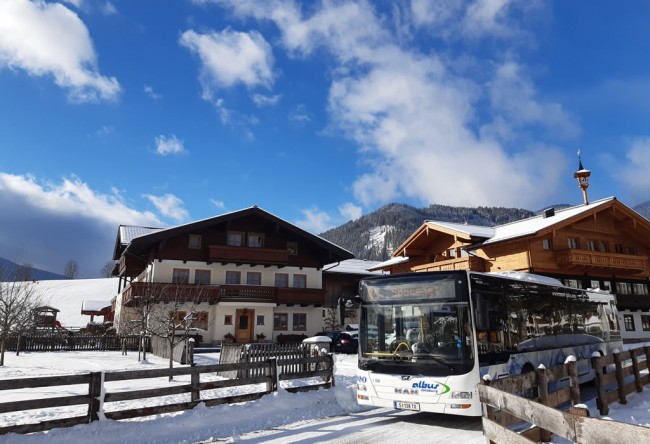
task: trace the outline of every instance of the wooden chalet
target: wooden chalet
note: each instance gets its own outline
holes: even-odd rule
[[[623,338],[628,341],[650,340],[650,296],[648,290],[650,275],[650,221],[613,197],[589,203],[586,194],[588,172],[581,164],[575,175],[584,194],[584,204],[562,209],[549,208],[540,215],[519,221],[494,227],[489,227],[427,220],[394,251],[391,259],[371,268],[392,273],[449,270],[468,270],[485,272],[518,271],[534,273],[560,279],[565,285],[580,288],[599,288],[614,293],[617,298]]]
[[[352,253],[320,237],[313,235],[258,207],[253,207],[167,229],[147,227],[119,226],[113,257],[117,262],[114,272],[119,278],[118,296],[114,302],[116,327],[125,329],[136,306],[145,298],[155,296],[160,303],[180,296],[187,299],[187,309],[192,311],[194,326],[202,330],[203,343],[221,342],[226,334],[232,334],[240,343],[253,342],[258,334],[263,334],[269,340],[276,340],[279,335],[309,335],[321,330],[323,323],[322,308],[326,301],[326,294],[323,283],[323,269],[325,265],[354,258]],[[179,322],[186,318],[187,313],[179,313]]]

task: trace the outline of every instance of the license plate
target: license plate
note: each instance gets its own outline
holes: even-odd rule
[[[419,403],[412,402],[408,402],[394,401],[394,407],[395,409],[419,411],[420,407]]]

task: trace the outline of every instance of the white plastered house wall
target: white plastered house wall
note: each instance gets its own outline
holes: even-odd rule
[[[235,334],[236,310],[241,309],[254,310],[255,314],[253,321],[253,336],[263,332],[267,339],[275,341],[280,334],[300,334],[311,335],[323,329],[322,307],[293,305],[289,306],[260,302],[222,302],[212,305],[203,302],[194,307],[196,311],[208,311],[208,329],[196,332],[202,335],[205,343],[219,343],[227,333]],[[210,285],[225,285],[227,271],[235,271],[240,273],[242,284],[246,285],[248,272],[256,272],[261,274],[261,286],[274,287],[276,273],[288,274],[288,286],[294,286],[294,275],[303,275],[306,279],[306,288],[322,289],[322,273],[320,269],[301,267],[256,266],[214,263],[208,265],[204,262],[173,260],[155,260],[147,266],[146,270],[134,281],[140,280],[161,283],[172,283],[174,269],[189,269],[189,284],[195,283],[195,270],[210,270]],[[274,330],[274,314],[284,314],[288,315],[287,330]],[[304,314],[306,318],[306,329],[295,329],[299,326],[294,326],[294,314]],[[121,295],[118,295],[117,305],[125,315],[128,309],[121,307]],[[226,316],[230,316],[231,324],[225,325]],[[191,304],[184,309],[180,310],[189,311]],[[116,320],[119,311],[116,307]],[[258,324],[258,320],[264,323]]]

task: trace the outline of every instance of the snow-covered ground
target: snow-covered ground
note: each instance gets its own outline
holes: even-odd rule
[[[25,435],[10,434],[0,437],[0,443],[91,443],[95,444],[123,442],[154,443],[194,443],[211,439],[228,440],[251,432],[276,428],[288,424],[303,423],[328,417],[355,414],[368,410],[356,404],[356,355],[336,355],[335,388],[315,392],[291,394],[281,389],[276,393],[267,395],[256,401],[207,408],[200,406],[190,411],[124,421],[103,420],[90,424]],[[25,353],[18,356],[6,354],[6,367],[0,367],[0,379],[80,373],[91,371],[153,368],[166,366],[167,362],[150,354],[146,363],[137,362],[137,353],[130,352],[126,357],[119,352],[61,352],[56,353]],[[609,418],[618,421],[650,426],[650,386],[646,386],[642,393],[629,395],[627,405],[611,404]],[[0,426],[54,418],[52,408],[18,414],[0,414]],[[197,355],[197,365],[216,363],[219,357],[215,355]],[[2,402],[24,398],[25,394],[18,391],[1,393]],[[475,433],[460,441],[475,443],[484,442],[484,438]],[[143,388],[141,383],[127,381],[121,386],[125,389]],[[594,400],[586,403],[593,417],[599,417]],[[165,377],[153,382],[160,385],[169,384]],[[462,435],[465,431],[459,430],[456,438]],[[176,383],[187,382],[177,377]],[[70,387],[66,387],[66,393],[70,393]],[[316,439],[302,442],[318,442]],[[554,442],[563,442],[555,437]]]

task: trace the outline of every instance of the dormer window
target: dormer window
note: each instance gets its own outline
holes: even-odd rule
[[[242,246],[243,244],[243,233],[241,232],[229,231],[227,234],[227,245],[230,246]]]
[[[263,248],[264,246],[264,235],[259,233],[248,233],[247,242],[247,246],[253,248]]]
[[[201,247],[201,235],[191,234],[189,234],[188,248],[193,249],[200,249]]]

